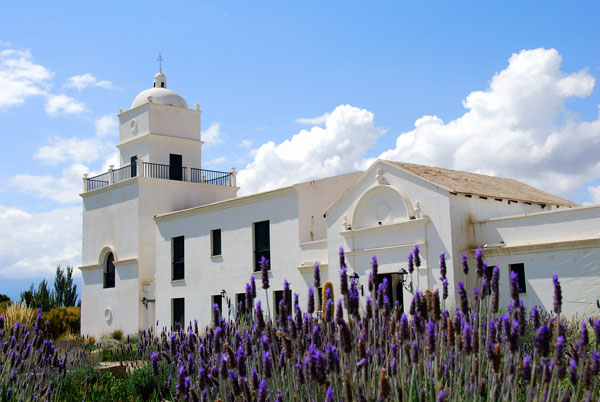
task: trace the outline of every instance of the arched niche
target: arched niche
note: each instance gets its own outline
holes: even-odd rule
[[[406,195],[402,191],[395,187],[388,185],[378,185],[365,192],[360,199],[354,211],[352,222],[352,227],[356,229],[376,226],[407,221],[414,216],[414,210],[410,201]]]

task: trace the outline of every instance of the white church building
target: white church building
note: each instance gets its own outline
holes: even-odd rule
[[[244,298],[245,286],[252,274],[257,278],[258,296],[266,307],[266,294],[260,288],[259,260],[264,255],[270,262],[268,298],[272,315],[283,294],[283,280],[289,281],[305,310],[309,286],[313,286],[314,263],[319,261],[321,281],[331,280],[339,290],[339,248],[344,247],[349,274],[357,278],[366,298],[371,256],[378,257],[380,278],[388,278],[393,300],[407,306],[412,296],[411,289],[440,289],[439,254],[445,252],[450,286],[450,303],[454,303],[457,281],[466,281],[470,289],[475,285],[473,253],[478,246],[485,250],[487,264],[500,266],[502,303],[508,303],[508,273],[517,272],[521,297],[527,304],[553,309],[552,274],[559,274],[563,291],[563,312],[569,316],[597,313],[596,299],[600,297],[600,205],[582,206],[511,179],[379,159],[364,172],[354,172],[245,196],[237,197],[236,171],[220,172],[202,169],[201,112],[197,104],[192,110],[181,96],[167,88],[165,74],[156,73],[153,87],[138,94],[130,108],[119,113],[120,166],[96,177],[83,176],[82,303],[81,333],[101,336],[119,329],[125,333],[197,320],[202,326],[210,323],[213,303],[219,304],[224,315],[236,316]],[[400,275],[408,267],[407,258],[416,243],[420,246],[422,264],[412,275]],[[461,253],[469,254],[471,271],[466,279],[461,267]]]

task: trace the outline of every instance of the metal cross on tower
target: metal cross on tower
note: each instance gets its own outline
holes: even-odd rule
[[[159,72],[162,72],[162,63],[164,60],[161,55],[159,51],[159,55],[157,59],[157,60],[159,63]]]

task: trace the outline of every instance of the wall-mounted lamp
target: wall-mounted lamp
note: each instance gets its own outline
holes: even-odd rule
[[[364,286],[361,284],[360,283],[359,279],[360,279],[359,275],[355,272],[349,277],[354,280],[357,285],[360,285],[361,295],[362,296],[364,296]]]
[[[406,290],[408,290],[412,295],[413,291],[413,284],[412,279],[408,285],[406,284],[407,280],[407,277],[409,273],[404,268],[400,268],[399,272],[398,273],[399,277],[399,281],[403,286]]]
[[[225,289],[222,289],[220,293],[221,297],[224,298],[225,298],[225,297],[227,293]]]

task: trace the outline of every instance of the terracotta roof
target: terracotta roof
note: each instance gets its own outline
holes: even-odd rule
[[[385,161],[390,164],[401,168],[411,173],[421,177],[452,192],[465,194],[469,194],[520,201],[573,207],[578,206],[578,204],[554,195],[545,192],[516,180],[448,169],[401,162]]]

